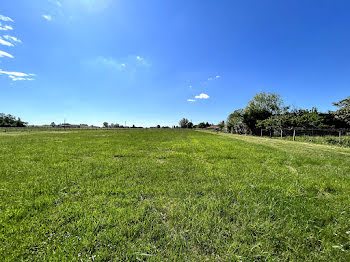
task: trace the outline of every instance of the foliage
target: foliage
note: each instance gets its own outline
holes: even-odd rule
[[[330,111],[326,113],[319,113],[323,120],[322,122],[325,127],[334,128],[349,128],[349,124],[347,124],[344,120],[337,118],[334,112],[330,112]]]
[[[325,127],[323,123],[323,119],[318,112],[319,111],[315,108],[310,109],[312,110],[297,110],[292,112],[293,119],[292,117],[293,122],[291,122],[293,127],[310,128],[320,128]]]
[[[118,128],[121,126],[117,123],[113,124],[115,123],[111,123],[109,126],[111,128]],[[107,122],[107,126],[108,128],[108,123]],[[105,127],[105,126],[104,125],[104,127]]]
[[[295,110],[289,113],[289,112],[279,115],[275,115],[268,118],[264,120],[257,120],[257,127],[268,129],[291,128],[297,128],[295,127],[304,128],[321,128],[325,126],[323,123],[323,118],[318,112],[316,108],[311,109],[313,110]]]
[[[273,93],[267,93],[263,92],[263,93],[256,94],[252,100],[248,102],[248,104],[245,109],[243,115],[243,122],[251,129],[255,129],[258,121],[265,120],[271,116],[280,114],[285,113],[288,109],[288,107],[284,106],[284,103],[280,95]]]
[[[349,261],[350,181],[350,149],[257,138],[248,136],[218,135],[195,131],[154,129],[149,131],[140,129],[111,131],[107,129],[67,131],[0,132],[0,222],[0,251],[2,261],[274,261]]]
[[[338,102],[336,102],[333,104],[339,108],[335,113],[334,112],[336,118],[345,122],[349,125],[350,125],[350,97],[347,98],[342,100]]]
[[[184,118],[179,121],[179,126],[182,128],[187,128],[187,124],[188,126],[189,120],[186,118]]]
[[[194,127],[193,123],[188,120],[187,118],[184,118],[179,121],[179,126],[182,128],[192,128]]]
[[[221,131],[225,126],[225,123],[226,122],[222,121],[218,123],[218,127],[220,128]]]
[[[256,128],[272,129],[289,128],[289,129],[296,128],[350,128],[350,97],[333,104],[339,108],[337,112],[320,113],[315,107],[310,110],[306,109],[296,109],[289,111],[289,107],[284,105],[283,101],[279,95],[271,93],[261,93],[254,96],[254,97],[248,104],[244,110],[240,109],[235,111],[227,117],[227,127],[230,132],[234,132],[238,134],[247,133],[248,130],[253,133],[257,132]]]
[[[246,133],[248,128],[246,124],[242,121],[244,121],[243,115],[245,110],[241,109],[237,109],[239,110],[236,110],[228,116],[226,123],[228,131],[231,132],[233,132],[237,134],[242,134]]]
[[[208,122],[204,123],[206,122],[202,122],[194,126],[197,128],[206,128],[210,126],[210,124]]]
[[[108,128],[109,126],[108,122],[103,122],[103,126],[104,128]]]
[[[22,121],[20,118],[16,118],[16,117],[10,114],[7,115],[3,113],[0,113],[0,127],[23,127],[27,125],[27,123]]]

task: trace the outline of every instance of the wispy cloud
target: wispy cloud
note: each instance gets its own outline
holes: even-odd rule
[[[11,72],[5,71],[0,69],[0,75],[5,74],[3,75],[8,75],[8,77],[12,79],[14,81],[24,81],[22,80],[32,81],[36,79],[32,78],[36,75],[34,74],[30,74],[19,72]]]
[[[12,55],[6,52],[0,50],[0,57],[5,57],[14,58]]]
[[[202,94],[195,96],[196,99],[209,99],[210,97],[210,96],[204,93],[200,93]]]
[[[42,15],[42,17],[48,21],[51,21],[52,19],[51,15],[44,15],[46,14]]]
[[[27,78],[21,77],[17,77],[10,75],[8,76],[14,81],[32,81],[36,79],[33,78]]]
[[[2,25],[0,22],[0,31],[14,30],[12,29],[14,28],[8,25]]]
[[[0,20],[7,22],[14,22],[11,18],[3,15],[0,15]]]
[[[2,38],[0,35],[0,43],[1,45],[10,46],[10,47],[15,45],[13,45],[13,44],[3,39]]]
[[[187,87],[191,88],[194,86],[190,85]]]
[[[32,78],[36,75],[34,74],[29,74],[20,72],[12,71],[7,71],[0,69],[0,75],[5,75],[9,77],[12,81],[25,81],[23,80],[32,81],[36,79]],[[22,43],[22,41],[16,37],[8,35],[3,35],[5,36],[0,36],[0,45],[4,45],[7,46],[12,47],[17,43]],[[14,56],[4,51],[0,51],[0,58],[4,57],[13,58],[14,58]],[[8,30],[12,30],[14,29],[10,26],[6,25],[2,25],[1,21],[0,23],[0,30],[6,31]],[[1,15],[0,16],[0,20],[2,21],[9,22],[14,22],[11,18]]]
[[[56,5],[59,7],[62,7],[62,3],[58,1],[56,1]]]
[[[212,81],[220,78],[222,77],[219,75],[214,76],[216,77],[210,77],[209,76],[208,81]]]
[[[150,66],[150,65],[144,58],[140,56],[136,56],[137,61],[142,65],[146,66]]]
[[[23,42],[19,39],[15,37],[7,35],[6,35],[2,37],[9,41],[16,43],[21,43]]]
[[[187,99],[188,102],[195,102],[197,100],[193,99]]]
[[[116,60],[112,58],[108,58],[100,56],[101,57],[97,57],[94,62],[101,65],[107,66],[114,69],[118,70],[122,70],[126,68],[126,64],[125,63],[121,63]]]
[[[0,70],[0,74],[12,75],[18,77],[22,77],[35,76],[35,74],[28,74],[20,72],[11,72],[5,71],[1,69]]]

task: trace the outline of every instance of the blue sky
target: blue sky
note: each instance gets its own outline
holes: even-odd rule
[[[203,121],[217,123],[234,110],[243,107],[259,91],[280,93],[287,104],[300,108],[316,107],[323,111],[333,109],[331,103],[350,96],[350,1],[246,0],[242,1],[186,0],[167,1],[159,0],[3,0],[0,7],[0,89],[1,95],[0,112],[13,114],[32,124],[47,124],[55,122],[83,123],[101,125],[104,121],[122,124],[148,126],[159,125],[176,125],[183,116],[197,123]]]

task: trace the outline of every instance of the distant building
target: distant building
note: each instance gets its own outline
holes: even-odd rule
[[[90,127],[86,124],[78,124],[80,125],[74,124],[64,123],[62,124],[61,122],[61,124],[53,126],[53,127],[58,128],[100,128],[96,126],[90,126]]]
[[[219,126],[215,125],[212,125],[208,127],[205,129],[216,130],[220,130]]]

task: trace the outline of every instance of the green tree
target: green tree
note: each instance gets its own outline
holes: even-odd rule
[[[310,110],[299,110],[291,113],[295,116],[294,117],[291,122],[293,127],[310,128],[319,128],[324,127],[323,122],[323,118],[319,113],[317,109],[318,108],[313,108]]]
[[[179,122],[179,126],[182,128],[187,128],[187,126],[189,122],[189,120],[185,118],[181,119]]]
[[[3,113],[0,113],[0,127],[23,127],[27,125],[27,123],[22,121],[19,117],[18,119],[14,116],[13,116],[10,114],[7,115]]]
[[[103,122],[103,126],[104,128],[108,128],[109,124],[108,126],[108,122]]]
[[[226,123],[227,127],[229,132],[234,132],[237,134],[244,134],[247,128],[245,124],[243,122],[244,119],[243,118],[244,111],[243,109],[240,109],[236,110],[228,116]]]
[[[252,100],[248,102],[248,104],[245,109],[243,115],[243,122],[251,129],[257,128],[256,127],[258,120],[263,120],[267,119],[273,115],[283,114],[287,111],[289,107],[286,107],[280,95],[273,93],[267,93],[263,92],[263,93],[256,94]]]
[[[336,118],[347,123],[349,126],[350,124],[350,97],[347,98],[342,100],[341,100],[332,104],[339,108],[334,114]]]
[[[226,122],[222,121],[218,123],[218,127],[220,128],[221,131],[225,126],[225,123]]]
[[[206,124],[203,122],[202,122],[197,125],[195,126],[198,128],[206,128]]]

